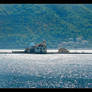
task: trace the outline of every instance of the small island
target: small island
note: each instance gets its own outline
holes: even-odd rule
[[[35,42],[31,42],[29,47],[24,49],[24,51],[12,51],[12,53],[18,53],[31,54],[92,54],[92,53],[84,52],[70,52],[68,49],[64,48],[59,48],[57,52],[47,52],[48,48],[47,50],[47,46],[46,41],[43,41],[43,42],[36,44],[33,43]]]
[[[31,53],[42,54],[46,54],[47,52],[47,48],[46,41],[44,41],[40,43],[35,45],[33,42],[31,43],[29,48],[26,48],[24,52],[27,53]]]
[[[41,54],[57,54],[60,53],[58,54],[63,53],[69,53],[69,52],[67,49],[63,48],[59,48],[58,52],[54,53],[56,52],[52,52],[48,53],[47,50],[47,46],[46,41],[44,41],[40,43],[35,45],[33,42],[31,43],[29,48],[26,48],[24,52],[26,53],[30,53]]]

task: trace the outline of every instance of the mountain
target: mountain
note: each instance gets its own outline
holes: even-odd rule
[[[33,42],[38,43],[42,41],[42,40],[46,40],[47,42],[48,48],[52,48],[65,47],[70,49],[75,48],[91,48],[92,46],[92,4],[0,4],[0,49],[21,48],[25,48],[29,46],[30,42],[35,41]]]

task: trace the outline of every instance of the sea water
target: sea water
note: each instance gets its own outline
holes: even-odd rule
[[[92,54],[0,54],[0,88],[92,88]]]

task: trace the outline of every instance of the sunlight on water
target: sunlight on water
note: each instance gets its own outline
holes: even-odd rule
[[[70,52],[85,52],[92,53],[92,50],[70,50]]]
[[[92,88],[92,54],[80,54],[82,55],[76,54],[40,54],[0,54],[0,88]]]

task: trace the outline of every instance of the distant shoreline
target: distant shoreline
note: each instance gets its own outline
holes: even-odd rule
[[[39,53],[28,53],[22,52],[18,51],[20,52],[17,51],[15,52],[0,52],[0,54],[41,54]],[[92,54],[92,53],[88,53],[84,52],[85,53],[74,52],[68,53],[64,53],[52,52],[48,52],[45,54]]]
[[[71,52],[67,53],[58,53],[58,50],[56,49],[48,49],[46,54],[92,54],[92,50],[86,50],[80,49],[82,50],[68,50]],[[24,50],[25,49],[0,49],[0,54],[37,54],[39,53],[25,53]]]

